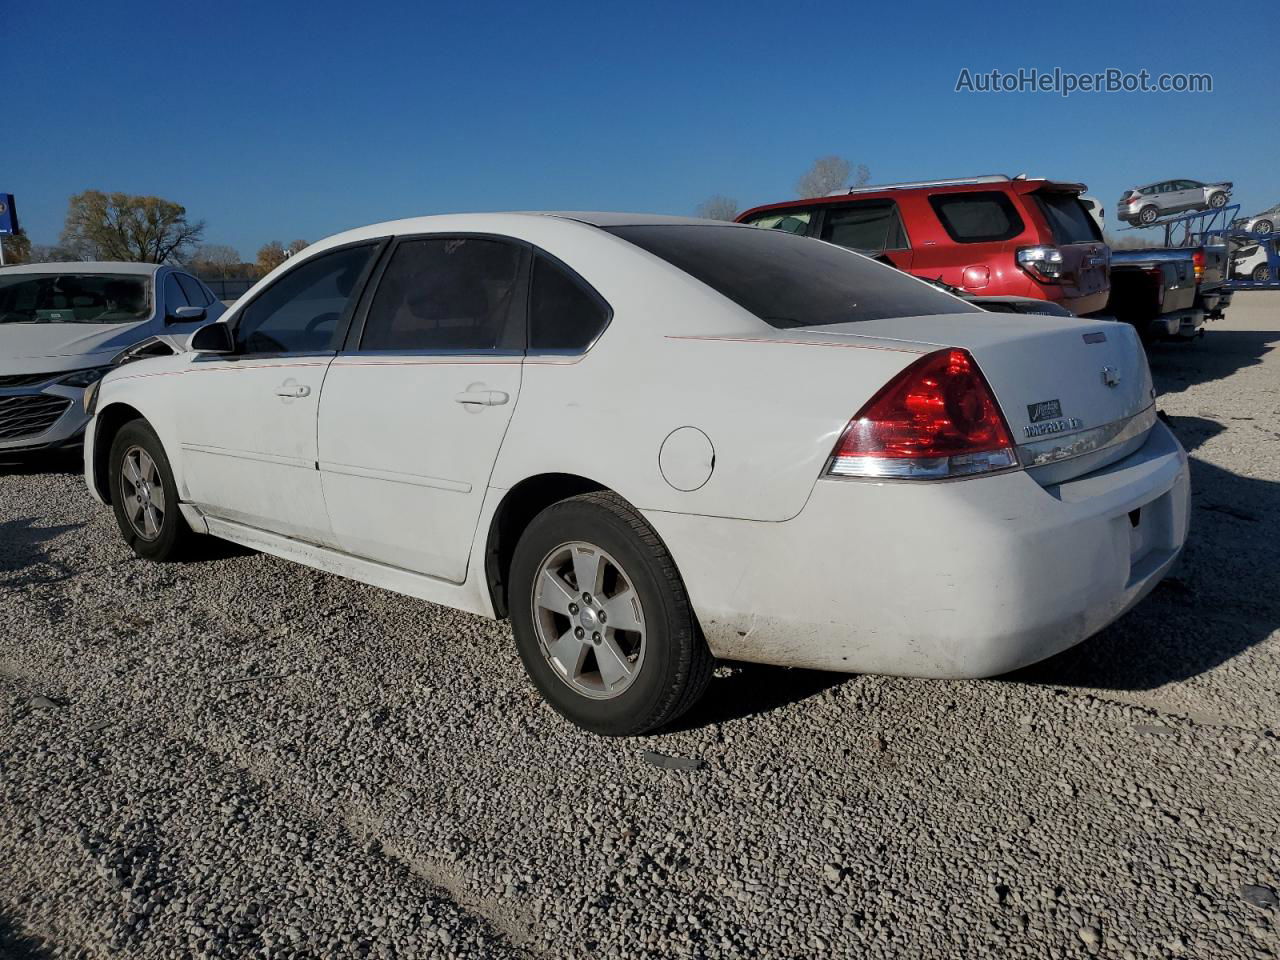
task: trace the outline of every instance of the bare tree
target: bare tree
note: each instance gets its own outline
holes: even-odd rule
[[[191,266],[199,272],[224,279],[237,272],[241,262],[240,254],[236,249],[228,245],[216,244],[206,244],[197,248],[191,260]]]
[[[28,263],[43,263],[75,261],[77,257],[61,246],[49,244],[32,244]]]
[[[191,223],[187,220],[185,208],[179,204],[154,196],[134,196],[121,193],[106,194],[95,189],[71,196],[60,244],[77,258],[159,263],[183,259],[190,248],[198,242],[204,230],[204,222]]]
[[[848,186],[852,174],[854,187],[866,184],[870,178],[870,171],[865,165],[859,164],[855,171],[850,161],[835,155],[826,155],[815,160],[812,166],[797,182],[795,187],[797,195],[804,198],[824,196]]]
[[[706,219],[724,221],[733,221],[739,208],[736,200],[721,194],[715,194],[700,203],[696,208],[695,216]]]
[[[256,266],[259,276],[264,276],[285,261],[287,254],[282,244],[278,241],[270,241],[259,249],[256,256]]]
[[[309,245],[308,242],[302,239],[295,239],[284,248],[287,256],[293,256],[305,249]]]

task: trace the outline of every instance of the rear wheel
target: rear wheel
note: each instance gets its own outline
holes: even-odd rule
[[[1139,213],[1139,221],[1143,224],[1149,224],[1154,223],[1158,216],[1159,211],[1155,206],[1149,205],[1141,209]]]
[[[163,561],[178,559],[189,546],[195,535],[187,525],[178,507],[178,495],[171,468],[158,437],[149,425],[140,419],[123,426],[113,439],[109,457],[109,478],[111,498],[116,520],[124,538],[136,555],[145,559]]]
[[[674,561],[654,531],[634,509],[614,493],[589,493],[552,505],[532,520],[516,547],[511,567],[511,616],[518,649],[528,673],[543,696],[557,711],[584,729],[610,736],[636,735],[661,727],[681,715],[700,698],[710,678],[713,660],[700,631]]]
[[[1218,191],[1210,195],[1209,204],[1212,208],[1220,208],[1226,205],[1228,197],[1224,192]]]

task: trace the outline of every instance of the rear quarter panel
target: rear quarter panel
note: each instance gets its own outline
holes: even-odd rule
[[[851,417],[879,387],[928,348],[873,339],[857,345],[822,345],[771,327],[693,279],[628,244],[623,257],[599,244],[581,250],[543,245],[590,280],[615,310],[612,323],[591,349],[580,357],[528,356],[520,395],[490,483],[505,489],[530,476],[547,473],[574,473],[613,489],[639,508],[763,520],[784,520],[800,512],[839,435]],[[672,432],[687,425],[702,430],[713,446],[710,478],[696,490],[680,491],[665,480],[658,460],[664,442]]]

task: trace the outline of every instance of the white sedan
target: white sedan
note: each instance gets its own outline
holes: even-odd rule
[[[286,262],[192,339],[190,353],[135,362],[91,387],[85,470],[92,495],[112,506],[124,537],[140,557],[168,561],[203,533],[436,603],[512,621],[516,646],[534,683],[557,710],[587,729],[620,736],[667,724],[699,699],[717,658],[847,671],[953,678],[999,675],[1079,643],[1136,604],[1173,566],[1188,531],[1188,457],[1157,415],[1145,354],[1131,326],[1076,318],[988,313],[916,279],[833,244],[746,226],[623,214],[489,214],[418,218],[365,227],[325,240]]]

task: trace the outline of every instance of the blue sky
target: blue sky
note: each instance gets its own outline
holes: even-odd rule
[[[508,209],[622,209],[686,214],[713,192],[728,194],[743,207],[792,197],[794,181],[818,155],[836,153],[870,166],[873,182],[1006,171],[1083,181],[1112,209],[1123,187],[1165,177],[1233,180],[1246,213],[1280,200],[1280,120],[1273,77],[1245,65],[1280,50],[1280,16],[1248,15],[1239,34],[1201,4],[1109,4],[1102,10],[1029,5],[794,3],[371,3],[135,4],[74,2],[11,4],[3,15],[6,64],[0,190],[14,193],[25,228],[36,242],[55,241],[71,194],[87,188],[164,195],[207,223],[206,242],[233,244],[247,260],[267,239],[318,238],[345,228],[389,218],[441,212]],[[1212,73],[1212,94],[957,94],[953,86],[963,69],[1136,70]]]

